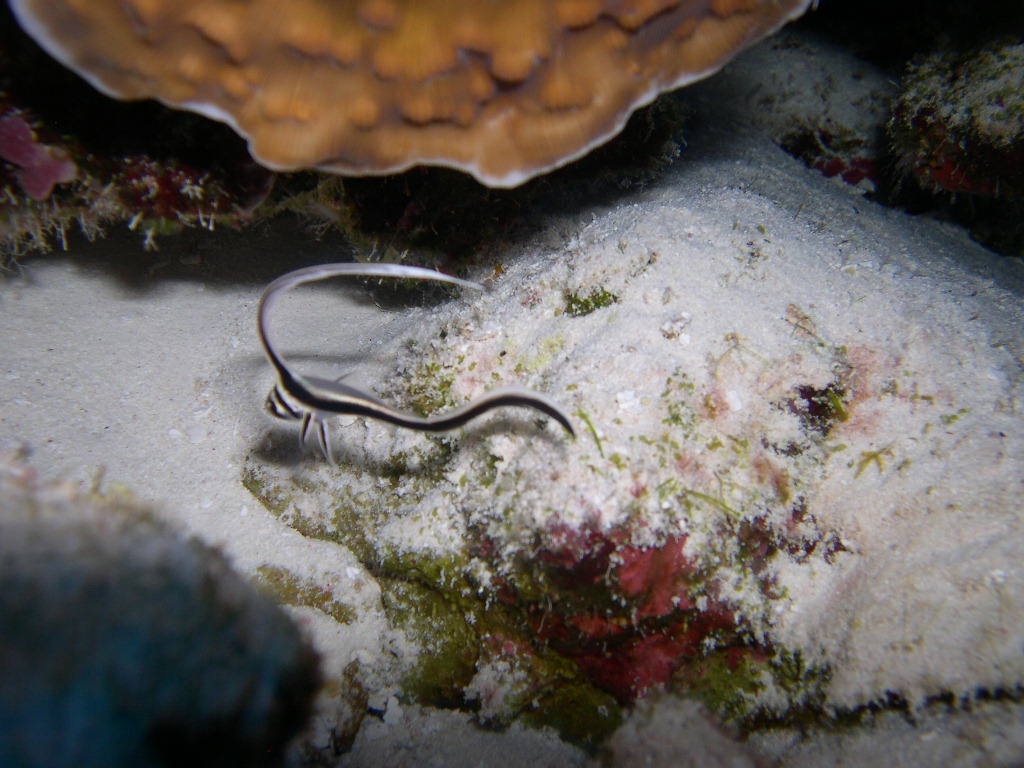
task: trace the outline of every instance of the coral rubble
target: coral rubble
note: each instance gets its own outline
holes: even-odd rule
[[[1024,209],[1024,46],[1017,39],[995,38],[984,45],[963,50],[951,46],[916,59],[906,71],[887,131],[899,174],[928,193],[943,195],[955,204],[959,200],[967,221],[988,241],[1001,250],[1020,251],[1024,246],[1024,234],[1019,223]]]
[[[115,224],[137,231],[147,250],[157,247],[157,238],[185,227],[237,226],[261,218],[257,208],[270,191],[273,175],[250,160],[243,143],[218,124],[150,105],[120,105],[94,92],[39,51],[18,29],[7,7],[0,8],[0,267],[29,251],[45,251],[56,245],[66,250],[70,239],[79,234],[91,240]]]

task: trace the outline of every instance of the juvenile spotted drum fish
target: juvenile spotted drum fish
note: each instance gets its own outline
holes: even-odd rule
[[[274,305],[287,290],[302,284],[340,276],[401,278],[444,282],[475,290],[484,290],[482,285],[424,268],[393,264],[334,263],[308,267],[285,274],[269,284],[261,298],[258,310],[258,333],[266,354],[277,375],[277,382],[267,397],[265,406],[269,414],[285,420],[301,421],[300,446],[305,446],[310,427],[315,429],[319,446],[327,459],[334,462],[326,422],[331,416],[352,415],[375,419],[410,429],[433,432],[452,430],[495,408],[509,406],[533,408],[554,419],[574,438],[575,432],[565,412],[546,395],[525,388],[512,386],[499,388],[445,414],[423,418],[393,408],[371,394],[343,382],[298,374],[292,370],[275,350],[268,333],[268,317]]]

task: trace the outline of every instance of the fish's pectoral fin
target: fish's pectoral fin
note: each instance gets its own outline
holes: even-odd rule
[[[317,434],[319,446],[328,462],[333,466],[335,462],[331,448],[329,430],[328,432],[326,421],[319,419],[317,421]]]

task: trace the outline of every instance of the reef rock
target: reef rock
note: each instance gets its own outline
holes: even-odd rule
[[[696,694],[721,716],[749,725],[811,712],[815,717],[894,700],[922,707],[935,696],[968,697],[1015,688],[1024,682],[1024,616],[1020,495],[1022,473],[1020,275],[1014,264],[999,263],[959,231],[878,207],[852,188],[803,171],[785,154],[711,131],[692,140],[687,158],[650,189],[610,207],[553,219],[535,239],[495,253],[475,278],[492,275],[490,292],[416,314],[412,330],[380,355],[383,398],[419,412],[437,412],[503,383],[541,388],[575,414],[581,437],[574,443],[529,415],[505,414],[453,437],[430,437],[354,420],[338,429],[338,469],[312,458],[293,469],[249,461],[247,483],[270,508],[305,534],[346,544],[379,578],[408,582],[452,607],[449,619],[424,621],[407,633],[428,648],[450,643],[445,701],[460,686],[496,721],[550,707],[564,695],[595,714],[587,723],[564,724],[563,734],[586,741],[613,726],[615,707],[664,687]],[[295,436],[273,433],[284,452]]]

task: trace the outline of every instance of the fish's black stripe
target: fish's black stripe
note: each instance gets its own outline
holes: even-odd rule
[[[278,417],[284,419],[299,419],[302,415],[302,411],[291,406],[284,397],[281,392],[279,386],[275,386],[268,396],[267,403],[269,409]]]
[[[429,418],[421,418],[392,408],[359,389],[315,378],[307,379],[292,372],[274,350],[266,331],[266,321],[275,300],[287,289],[303,283],[343,275],[370,275],[382,277],[408,277],[449,282],[476,289],[482,286],[421,268],[379,264],[366,265],[346,264],[328,264],[295,271],[279,278],[269,285],[262,296],[258,310],[258,332],[266,354],[278,375],[278,382],[268,396],[266,403],[268,410],[281,419],[302,419],[300,442],[304,444],[311,425],[315,425],[321,449],[329,455],[329,438],[324,421],[328,415],[349,415],[375,419],[401,427],[428,432],[448,431],[462,426],[479,416],[498,407],[524,407],[536,410],[556,420],[574,438],[575,431],[566,414],[556,405],[544,396],[519,387],[510,387],[485,394],[478,399],[446,414]]]

